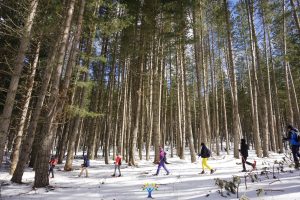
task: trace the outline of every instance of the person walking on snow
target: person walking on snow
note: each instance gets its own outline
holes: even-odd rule
[[[90,166],[90,162],[87,155],[85,155],[83,156],[84,162],[81,166],[81,171],[79,175],[80,178],[84,170],[86,171],[86,177],[88,177],[88,169],[86,169]]]
[[[49,168],[48,175],[49,177],[51,172],[52,176],[51,178],[54,178],[54,171],[55,165],[56,165],[58,160],[57,159],[54,155],[52,156],[51,157],[51,158],[49,162]]]
[[[114,174],[111,176],[115,177],[116,176],[116,172],[117,168],[119,172],[119,177],[121,177],[121,173],[120,169],[122,161],[122,157],[117,153],[117,155],[115,159],[115,163],[114,161],[115,167]]]
[[[205,172],[205,168],[208,168],[210,171],[212,175],[215,171],[215,170],[210,167],[207,163],[208,158],[211,156],[211,152],[210,151],[203,142],[202,144],[201,142],[201,149],[200,154],[197,155],[200,157],[202,157],[202,169],[203,169],[201,173],[202,174],[206,173]]]
[[[284,140],[288,140],[290,144],[292,152],[295,165],[295,169],[299,169],[299,159],[300,155],[299,150],[300,142],[298,138],[300,137],[297,129],[292,126],[293,125],[288,125],[287,127],[288,133],[288,137],[286,138],[284,138]]]
[[[245,164],[252,166],[253,170],[255,170],[256,166],[256,161],[253,162],[255,163],[251,163],[247,161],[249,147],[246,143],[245,139],[241,139],[240,153],[242,157],[242,159],[243,171],[241,172],[245,172],[247,171],[246,168]]]
[[[163,167],[167,173],[168,176],[170,172],[169,171],[166,167],[165,165],[166,161],[166,154],[163,149],[162,147],[159,147],[160,152],[159,156],[160,154],[160,159],[156,174],[155,175],[156,177],[159,173],[162,166]]]

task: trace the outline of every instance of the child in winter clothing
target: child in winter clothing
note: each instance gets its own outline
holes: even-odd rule
[[[48,175],[49,177],[51,172],[52,176],[51,178],[54,178],[54,170],[55,166],[57,163],[57,158],[55,156],[51,156],[51,158],[49,162],[49,168]]]
[[[249,147],[246,143],[245,139],[241,139],[241,145],[240,152],[242,157],[243,171],[241,172],[245,172],[247,171],[246,168],[245,164],[252,166],[252,167],[254,170],[256,166],[256,162],[255,160],[253,164],[247,161]]]
[[[295,169],[299,169],[299,158],[297,157],[300,157],[299,149],[300,143],[298,140],[298,130],[291,125],[288,125],[287,129],[288,131],[288,137],[286,138],[284,138],[284,140],[288,140],[290,144],[294,160],[295,165]]]
[[[121,177],[121,173],[120,169],[122,161],[122,158],[118,153],[115,159],[115,163],[114,161],[115,167],[114,174],[111,176],[116,176],[116,171],[118,168],[119,173],[119,177]]]
[[[203,171],[200,173],[203,174],[205,173],[205,168],[207,168],[211,171],[211,175],[212,174],[216,171],[210,167],[207,163],[208,158],[211,156],[211,152],[210,151],[203,142],[202,144],[201,142],[201,150],[200,154],[197,155],[200,157],[202,157],[202,165]]]
[[[166,167],[165,165],[166,161],[166,154],[161,146],[160,148],[159,146],[160,150],[160,159],[156,174],[155,175],[156,177],[159,173],[162,166],[167,173],[168,176],[170,172],[169,171]]]
[[[86,169],[90,166],[90,162],[87,155],[85,155],[83,156],[84,162],[81,166],[81,171],[79,175],[80,178],[84,170],[86,171],[86,177],[88,177],[88,169]]]

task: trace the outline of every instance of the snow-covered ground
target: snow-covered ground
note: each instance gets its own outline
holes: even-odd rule
[[[225,198],[220,195],[214,179],[217,178],[231,180],[233,175],[243,176],[246,174],[241,172],[242,168],[240,164],[240,160],[234,159],[232,155],[227,156],[224,152],[220,157],[214,156],[208,162],[212,167],[217,169],[216,173],[211,176],[208,172],[201,176],[201,159],[196,163],[190,163],[190,157],[186,154],[186,160],[181,160],[177,157],[171,158],[168,157],[169,164],[167,166],[171,172],[170,176],[166,176],[163,168],[159,176],[152,176],[156,171],[156,166],[150,161],[140,161],[138,167],[128,167],[123,161],[122,170],[122,177],[115,178],[111,176],[114,166],[104,164],[103,159],[92,161],[89,170],[89,178],[78,177],[80,166],[83,160],[77,159],[74,162],[75,170],[71,172],[64,172],[59,169],[63,169],[63,165],[58,165],[55,170],[55,178],[50,180],[53,190],[43,188],[37,189],[32,189],[32,185],[34,178],[34,173],[31,169],[27,169],[23,178],[24,184],[20,185],[10,183],[11,176],[3,168],[0,174],[0,180],[1,184],[0,199],[11,200],[71,200],[79,199],[98,200],[122,200],[147,199],[147,192],[142,190],[142,186],[146,183],[155,183],[159,185],[158,191],[154,191],[152,196],[156,199],[161,200],[178,199],[182,200],[203,199],[211,200],[226,199],[238,199],[232,194]],[[239,197],[246,195],[249,199],[300,200],[300,172],[290,168],[286,164],[285,168],[286,172],[278,174],[279,180],[273,179],[273,175],[269,173],[269,179],[264,176],[259,175],[260,181],[253,183],[248,179],[247,184],[248,188],[246,189],[243,178],[239,190]],[[275,160],[282,160],[283,155],[271,154],[270,158],[257,158],[253,156],[255,152],[251,152],[248,160],[252,162],[255,158],[257,162],[257,173],[260,173],[262,168],[269,165],[271,169]],[[256,190],[261,189],[265,191],[262,196],[257,197]]]

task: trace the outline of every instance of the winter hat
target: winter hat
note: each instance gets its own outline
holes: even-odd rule
[[[294,129],[292,125],[289,124],[287,127],[287,129],[289,129],[293,130]]]

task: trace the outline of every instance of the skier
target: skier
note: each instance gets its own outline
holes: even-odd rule
[[[159,147],[160,152],[159,156],[160,154],[160,159],[156,174],[153,175],[156,176],[159,174],[161,166],[162,167],[163,167],[167,173],[168,176],[170,172],[169,171],[166,167],[165,165],[166,161],[166,154],[163,149],[162,147]]]
[[[57,163],[57,158],[53,155],[52,155],[50,160],[49,163],[49,168],[48,175],[49,177],[51,172],[52,176],[51,178],[54,178],[54,170],[55,166]]]
[[[298,139],[299,135],[298,130],[291,125],[288,125],[287,128],[288,133],[288,137],[283,139],[289,141],[293,156],[295,165],[295,169],[299,169],[299,158],[297,157],[300,157],[299,149],[300,143]]]
[[[117,155],[115,159],[115,163],[114,161],[115,167],[114,174],[111,176],[115,177],[116,175],[116,171],[118,168],[119,174],[118,178],[119,177],[121,177],[121,173],[120,169],[122,161],[122,157],[117,153]]]
[[[86,171],[86,177],[88,177],[88,169],[86,169],[90,166],[90,162],[87,155],[85,155],[83,156],[84,162],[81,166],[81,171],[79,175],[80,178],[84,170]]]
[[[246,143],[245,139],[241,139],[241,144],[240,153],[242,157],[243,171],[241,172],[245,172],[247,171],[246,168],[245,164],[252,166],[252,170],[255,170],[256,166],[256,162],[254,159],[254,163],[251,163],[247,161],[249,147]]]
[[[216,170],[212,169],[207,163],[208,158],[211,156],[211,152],[210,151],[203,142],[202,144],[201,142],[201,151],[199,155],[198,153],[198,157],[202,157],[202,169],[203,169],[201,173],[202,174],[206,173],[205,172],[205,167],[209,169],[212,175]]]

